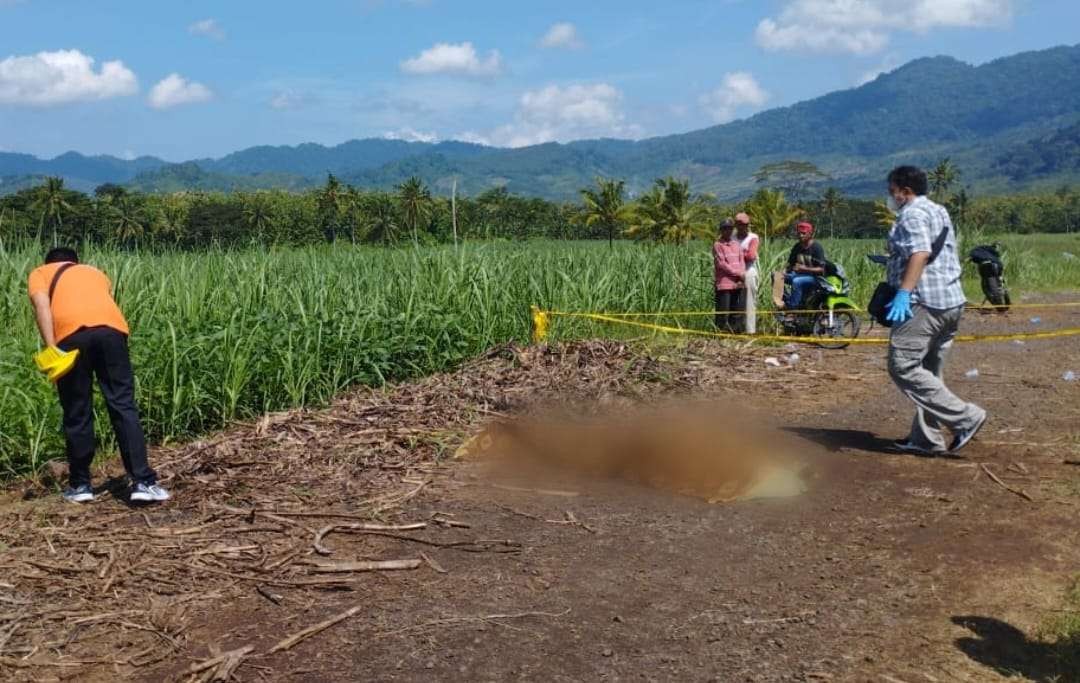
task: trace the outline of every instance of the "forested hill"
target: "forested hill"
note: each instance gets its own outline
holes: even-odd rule
[[[387,188],[416,175],[440,193],[448,193],[455,178],[461,192],[474,194],[501,184],[513,193],[557,199],[573,198],[598,175],[622,178],[638,193],[658,177],[672,175],[689,178],[695,189],[731,199],[752,192],[751,174],[764,163],[784,159],[810,160],[833,176],[829,182],[852,195],[880,194],[881,177],[901,160],[929,164],[949,155],[963,173],[962,181],[977,191],[1013,191],[1031,185],[1058,184],[1080,180],[1080,164],[1075,153],[1080,132],[1080,45],[1023,53],[974,67],[948,57],[919,59],[862,86],[759,114],[747,119],[692,132],[637,141],[593,140],[506,150],[459,142],[431,144],[378,139],[355,140],[331,148],[311,143],[292,147],[255,147],[223,157],[173,165],[149,157],[130,161],[69,153],[48,162],[17,154],[0,154],[0,176],[60,174],[76,187],[105,182],[128,183],[143,190],[232,189],[263,187],[299,188],[322,183],[330,172],[355,185]]]

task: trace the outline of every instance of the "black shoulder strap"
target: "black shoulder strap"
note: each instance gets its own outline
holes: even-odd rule
[[[63,264],[58,268],[51,281],[48,293],[50,304],[59,280],[65,271],[78,264],[69,262]]]
[[[931,252],[926,265],[933,263],[940,254],[944,247],[947,240],[950,225],[947,221],[941,232],[932,244]]]

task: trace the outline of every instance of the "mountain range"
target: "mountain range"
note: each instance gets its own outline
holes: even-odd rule
[[[751,176],[762,164],[787,159],[811,160],[832,177],[826,182],[854,196],[880,195],[886,171],[902,161],[930,165],[947,156],[962,172],[961,182],[976,192],[993,193],[1080,181],[1080,50],[1079,45],[1016,54],[974,67],[950,57],[920,58],[862,85],[732,122],[686,133],[638,140],[599,139],[507,149],[454,141],[429,143],[382,139],[353,140],[333,147],[310,143],[293,146],[254,146],[217,159],[197,159],[175,165],[150,156],[129,160],[69,152],[48,161],[24,154],[0,153],[0,193],[23,187],[42,175],[59,175],[73,188],[88,191],[105,182],[123,184],[146,191],[223,190],[270,188],[301,189],[322,184],[329,172],[361,188],[390,188],[415,174],[440,194],[447,194],[456,180],[459,192],[472,195],[500,185],[515,193],[554,199],[572,199],[597,176],[624,178],[631,192],[641,192],[660,176],[689,177],[695,190],[728,199],[746,196],[756,188]]]

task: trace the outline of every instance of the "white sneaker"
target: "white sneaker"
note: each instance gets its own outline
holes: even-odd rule
[[[76,503],[84,503],[93,501],[95,497],[91,486],[85,484],[80,486],[67,488],[62,494],[64,499],[69,502]]]
[[[130,500],[141,502],[161,502],[169,500],[171,496],[167,490],[155,483],[153,484],[137,483],[131,488]]]

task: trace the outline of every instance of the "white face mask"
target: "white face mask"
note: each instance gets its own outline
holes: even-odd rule
[[[893,195],[889,194],[886,200],[886,205],[889,210],[894,214],[899,212],[903,205],[898,202]]]

